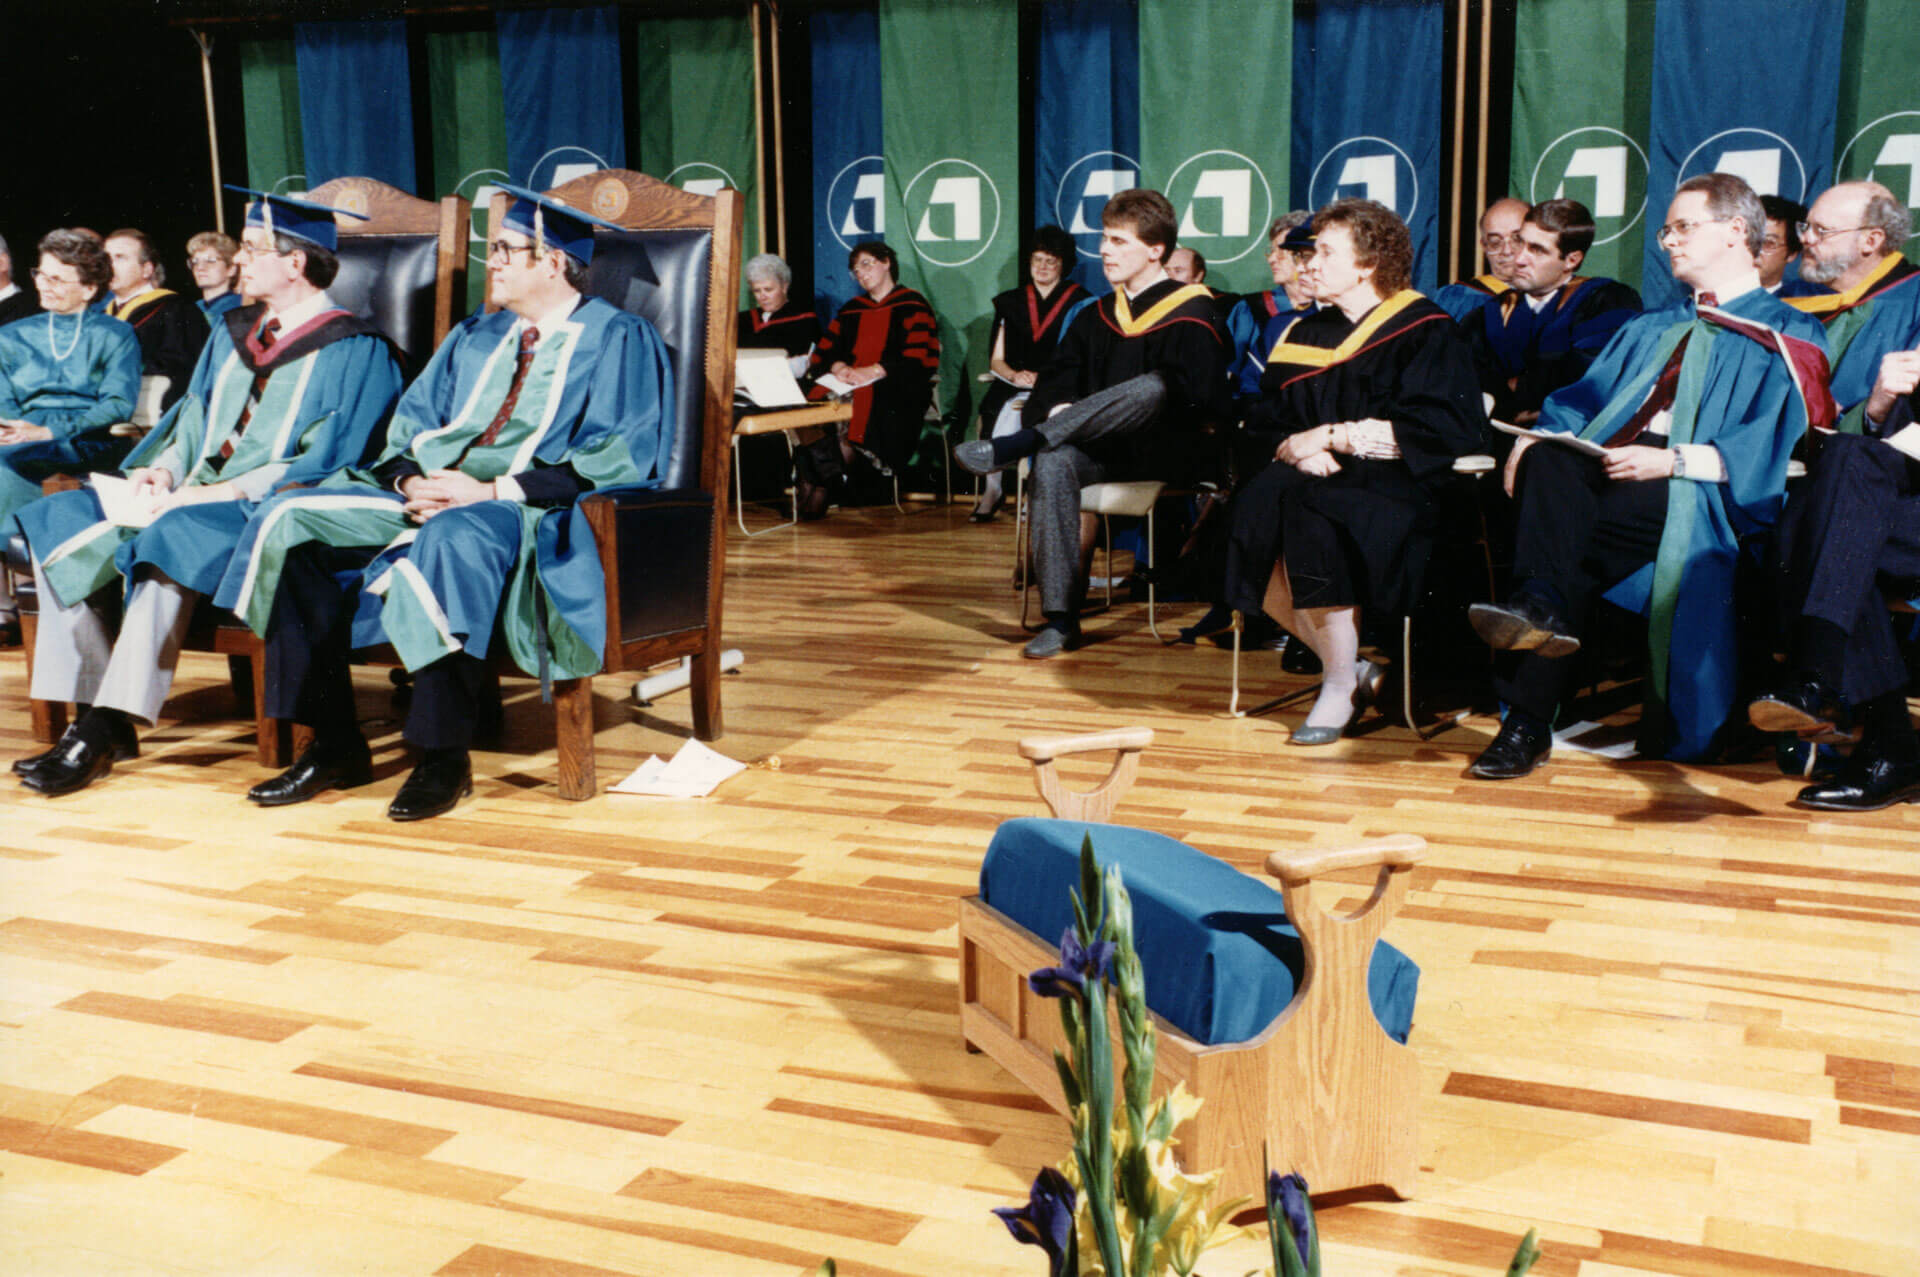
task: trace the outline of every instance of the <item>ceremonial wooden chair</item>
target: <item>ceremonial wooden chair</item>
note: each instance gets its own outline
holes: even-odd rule
[[[1153,741],[1151,729],[1133,728],[1075,737],[1022,739],[1018,746],[1055,821],[1010,821],[997,832],[982,873],[982,893],[959,902],[959,992],[962,1035],[968,1050],[983,1051],[1057,1111],[1067,1112],[1053,1053],[1066,1045],[1057,1007],[1031,990],[1026,975],[1059,962],[1058,949],[1009,913],[1032,919],[1048,909],[1018,895],[989,903],[990,886],[1043,883],[1062,898],[1078,881],[1076,850],[1086,836],[1102,866],[1118,865],[1130,894],[1156,1037],[1155,1094],[1181,1082],[1204,1103],[1177,1135],[1176,1158],[1190,1174],[1221,1170],[1219,1197],[1264,1196],[1263,1162],[1302,1173],[1317,1193],[1378,1185],[1403,1198],[1411,1196],[1417,1179],[1419,1066],[1405,1039],[1412,1023],[1417,968],[1400,952],[1375,943],[1404,900],[1412,868],[1426,854],[1423,838],[1399,834],[1339,849],[1293,849],[1269,854],[1264,868],[1281,882],[1279,895],[1228,865],[1162,835],[1105,823],[1137,774],[1140,752]],[[1092,791],[1071,791],[1054,771],[1058,758],[1111,751],[1115,757],[1106,779]],[[1333,914],[1315,899],[1314,880],[1351,870],[1378,870],[1370,887],[1342,884],[1329,889],[1367,896],[1357,911]],[[1193,1019],[1198,992],[1213,1000],[1207,1023],[1247,1030],[1244,1039],[1221,1041],[1180,1028],[1171,1018]]]
[[[405,353],[405,375],[416,376],[451,330],[456,318],[455,308],[466,295],[471,202],[453,194],[436,201],[418,198],[370,177],[339,177],[319,185],[307,198],[368,217],[367,221],[337,216],[339,274],[326,290],[336,303],[377,327]]]

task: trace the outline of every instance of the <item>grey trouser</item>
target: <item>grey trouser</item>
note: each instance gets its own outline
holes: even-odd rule
[[[103,617],[86,600],[70,606],[59,603],[35,557],[34,569],[39,609],[30,695],[37,700],[81,703],[118,709],[148,725],[154,724],[169,693],[182,644],[198,594],[162,575],[142,576],[131,592],[117,639],[108,633]]]
[[[1031,425],[1047,442],[1031,462],[1029,513],[1035,569],[1044,613],[1076,615],[1085,592],[1080,553],[1080,490],[1084,486],[1109,480],[1112,464],[1091,457],[1083,446],[1118,439],[1144,431],[1158,420],[1169,393],[1160,372],[1143,374],[1074,402],[1045,421]]]

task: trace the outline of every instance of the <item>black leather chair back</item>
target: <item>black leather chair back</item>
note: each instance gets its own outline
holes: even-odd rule
[[[699,488],[707,341],[707,299],[712,232],[705,230],[597,230],[586,292],[651,322],[667,345],[675,381],[673,434],[663,472],[664,489]]]
[[[429,234],[342,236],[338,247],[339,273],[327,291],[335,302],[385,333],[405,353],[408,377],[418,374],[434,353],[434,314],[438,259],[438,237]]]

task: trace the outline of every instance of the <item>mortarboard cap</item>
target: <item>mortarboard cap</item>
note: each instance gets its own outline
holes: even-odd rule
[[[1316,237],[1310,220],[1296,225],[1287,231],[1281,243],[1282,249],[1289,252],[1314,250],[1316,246]]]
[[[314,244],[331,252],[337,251],[337,229],[335,214],[370,220],[366,215],[305,199],[266,192],[227,183],[226,189],[253,197],[246,207],[245,226],[262,228],[272,233],[283,234]]]
[[[590,263],[593,252],[593,228],[597,226],[619,230],[617,225],[540,193],[507,183],[496,183],[499,189],[515,197],[502,222],[502,227],[524,234],[536,243],[560,249],[584,263]]]

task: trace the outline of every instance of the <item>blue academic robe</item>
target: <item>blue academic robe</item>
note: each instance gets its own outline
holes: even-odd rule
[[[1606,592],[1608,600],[1649,617],[1650,713],[1665,712],[1667,756],[1687,761],[1711,755],[1716,734],[1736,705],[1737,641],[1733,578],[1741,539],[1771,527],[1783,503],[1787,462],[1810,421],[1805,394],[1824,393],[1824,387],[1802,387],[1779,351],[1701,319],[1690,301],[1636,316],[1622,328],[1580,380],[1547,398],[1538,427],[1605,439],[1645,400],[1681,331],[1691,331],[1688,353],[1701,359],[1696,410],[1675,406],[1672,442],[1714,445],[1723,460],[1726,483],[1668,480],[1668,514],[1656,559]],[[1757,287],[1720,307],[1731,316],[1826,350],[1820,324]],[[1690,378],[1682,371],[1682,396]]]
[[[1289,321],[1311,313],[1315,308],[1311,302],[1304,308],[1295,309],[1283,288],[1248,295],[1235,304],[1228,316],[1227,327],[1233,350],[1229,373],[1235,383],[1235,395],[1244,396],[1258,394],[1259,381],[1265,369],[1265,357]]]
[[[130,418],[140,390],[141,354],[136,334],[126,323],[86,310],[75,315],[40,314],[0,327],[0,419],[22,419],[51,430],[53,437],[47,441],[0,446],[0,529],[10,529],[12,516],[40,496],[40,480],[48,474],[81,472],[110,462],[123,445],[112,439],[109,428]]]
[[[605,642],[604,579],[593,535],[574,498],[582,491],[657,486],[671,433],[672,373],[666,347],[650,323],[590,297],[540,343],[510,418],[494,441],[479,444],[512,382],[517,334],[515,315],[506,311],[470,317],[449,336],[395,408],[385,450],[372,467],[347,471],[310,490],[286,493],[267,502],[250,523],[215,598],[264,635],[285,554],[308,541],[372,550],[352,631],[355,647],[391,642],[410,670],[458,651],[485,658],[498,620],[517,665],[537,674],[543,655],[554,678],[584,677],[598,669]],[[453,469],[487,482],[509,475],[522,487],[525,501],[495,500],[447,511],[417,525],[406,517],[390,476]]]
[[[1843,414],[1839,429],[1851,433],[1861,433],[1865,403],[1877,379],[1881,362],[1885,354],[1920,347],[1920,270],[1896,254],[1887,259],[1882,271],[1845,296],[1823,287],[1803,284],[1787,304],[1815,315],[1824,324],[1833,360],[1832,394]]]
[[[207,319],[211,327],[217,330],[221,322],[221,316],[242,305],[243,299],[239,292],[229,291],[210,301],[203,299],[197,300],[195,304]]]
[[[252,498],[173,508],[141,531],[110,525],[90,489],[58,494],[23,509],[19,520],[56,596],[71,606],[121,575],[131,584],[135,567],[149,563],[180,584],[206,594],[215,590],[249,515],[273,487],[314,484],[364,457],[398,396],[402,379],[390,343],[362,321],[341,311],[310,333],[288,337],[279,355],[259,369],[243,338],[265,313],[259,304],[222,318],[204,348],[185,393],[124,463],[124,470],[157,465],[175,476],[176,489],[232,481]],[[230,457],[219,457],[253,395],[256,370],[269,373],[252,414]]]
[[[1477,313],[1490,297],[1495,297],[1509,291],[1509,285],[1489,274],[1443,286],[1433,296],[1433,300],[1443,308],[1456,322],[1465,324]]]
[[[1611,279],[1574,277],[1537,311],[1513,289],[1485,300],[1477,313],[1460,322],[1472,348],[1483,391],[1494,395],[1493,417],[1509,422],[1522,413],[1538,411],[1547,394],[1577,379],[1625,322],[1642,309],[1636,291]]]

